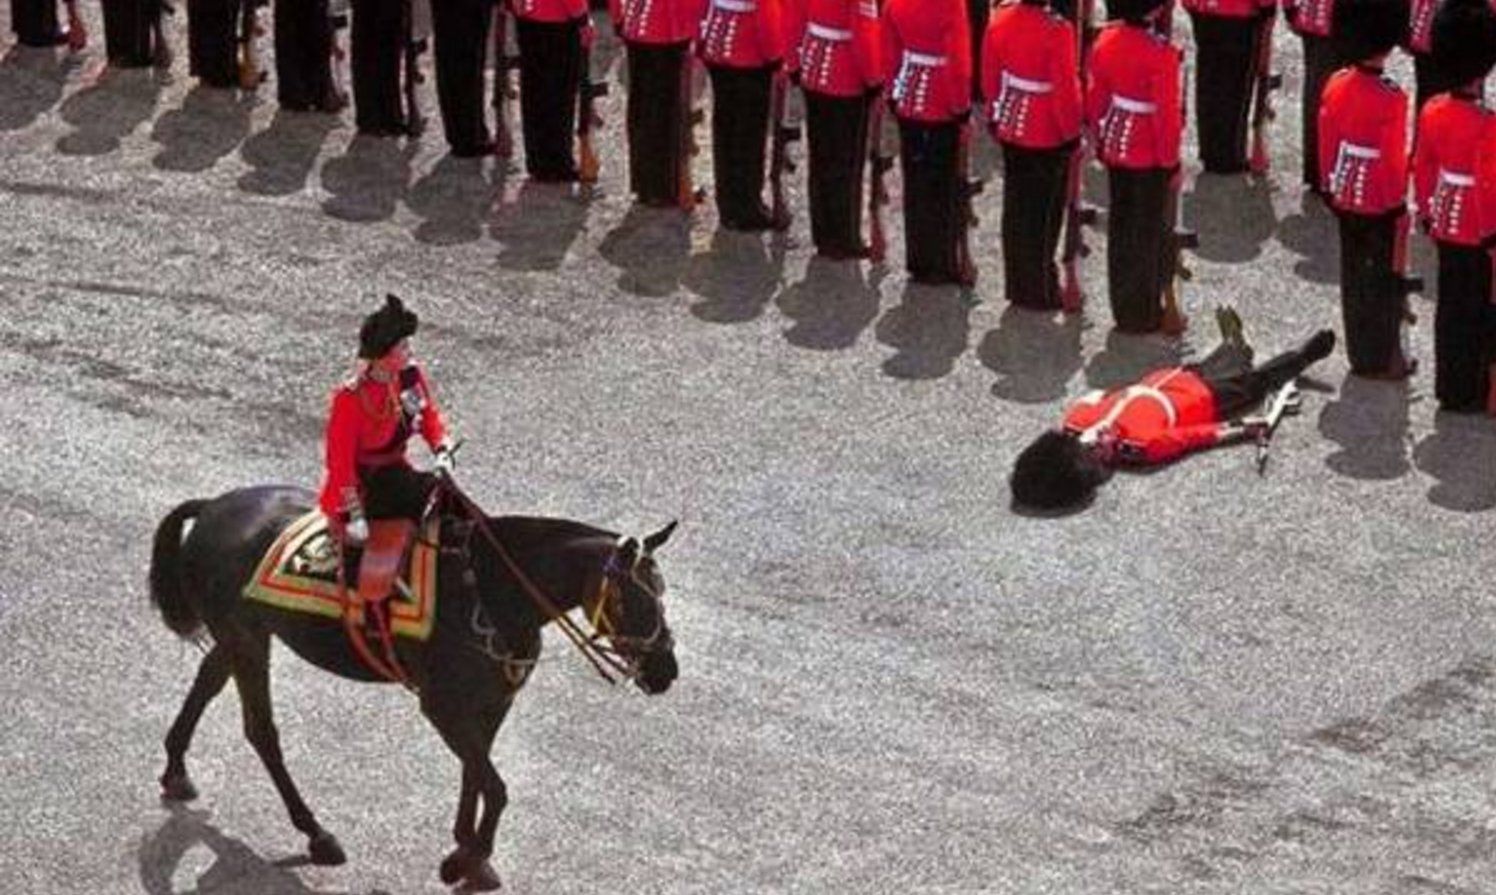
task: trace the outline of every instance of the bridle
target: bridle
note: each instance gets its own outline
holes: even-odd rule
[[[587,616],[593,631],[589,639],[594,648],[605,651],[629,669],[628,678],[636,680],[640,673],[639,663],[641,658],[659,650],[673,648],[673,638],[664,622],[663,593],[638,578],[637,569],[643,558],[626,568],[619,558],[619,550],[608,557],[599,582],[597,595]],[[624,609],[623,590],[629,583],[650,599],[654,614],[654,626],[648,635],[627,635],[620,632],[620,615]]]

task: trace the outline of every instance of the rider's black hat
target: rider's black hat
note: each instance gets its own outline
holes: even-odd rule
[[[384,356],[397,344],[417,331],[418,319],[416,314],[407,310],[399,298],[391,294],[386,296],[386,302],[379,310],[365,318],[360,329],[359,338],[360,342],[359,357],[368,360],[375,360]]]

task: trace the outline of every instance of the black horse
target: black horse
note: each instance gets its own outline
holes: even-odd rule
[[[435,628],[426,642],[398,640],[397,657],[419,697],[421,709],[462,764],[462,784],[454,831],[457,847],[440,865],[441,880],[473,890],[498,888],[499,880],[490,863],[497,823],[506,802],[506,787],[490,760],[490,744],[540,651],[540,628],[554,620],[577,627],[564,613],[582,606],[600,635],[584,640],[591,658],[610,659],[647,694],[663,693],[679,673],[662,600],[664,584],[652,555],[674,531],[674,522],[640,542],[570,520],[520,517],[483,517],[449,483],[443,505],[457,504],[469,511],[442,515]],[[268,677],[272,633],[313,664],[344,677],[367,681],[380,680],[358,657],[341,623],[312,615],[289,612],[240,596],[260,559],[282,530],[314,505],[314,496],[303,489],[271,486],[236,490],[212,499],[187,501],[170,512],[157,528],[150,573],[150,592],[168,627],[183,637],[201,639],[204,626],[212,641],[183,706],[165,740],[167,766],[159,781],[165,801],[186,801],[198,795],[185,767],[185,754],[203,710],[233,676],[242,702],[245,734],[267,768],[296,828],[308,836],[312,862],[337,865],[347,860],[337,839],[319,825],[285,768],[274,721]]]

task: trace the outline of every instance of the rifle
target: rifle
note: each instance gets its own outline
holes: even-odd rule
[[[699,150],[695,138],[696,127],[705,118],[702,110],[693,107],[693,56],[688,53],[682,63],[679,88],[682,120],[679,135],[678,206],[689,214],[705,197],[705,192],[693,186],[692,161]]]
[[[789,228],[793,217],[788,204],[784,182],[784,173],[795,171],[795,164],[789,153],[789,144],[802,138],[800,128],[788,122],[788,106],[789,78],[782,68],[773,75],[771,102],[772,153],[770,167],[770,180],[772,208],[771,215],[773,226],[776,230],[785,230]]]
[[[870,220],[869,257],[874,263],[881,263],[886,259],[887,245],[883,212],[890,200],[886,179],[887,172],[894,166],[894,159],[883,151],[883,127],[885,108],[881,92],[873,96],[868,130],[870,181],[868,207]]]
[[[348,91],[344,89],[341,68],[347,57],[347,53],[338,42],[338,31],[348,28],[350,23],[349,12],[349,3],[345,0],[335,0],[329,6],[328,14],[329,26],[329,72],[331,89],[337,104],[337,110],[330,109],[326,111],[336,111],[346,107],[349,97]]]
[[[1256,465],[1259,476],[1265,474],[1272,439],[1277,427],[1283,416],[1298,413],[1302,405],[1302,396],[1294,381],[1289,381],[1275,392],[1261,421],[1263,424],[1256,433]]]
[[[1083,177],[1087,158],[1087,144],[1084,124],[1067,166],[1067,184],[1066,217],[1062,254],[1064,277],[1061,294],[1062,308],[1066,314],[1079,313],[1083,307],[1084,297],[1081,289],[1078,268],[1079,260],[1089,256],[1090,251],[1084,240],[1083,226],[1094,225],[1096,218],[1095,209],[1084,205],[1082,198]],[[1089,42],[1087,36],[1091,18],[1091,0],[1075,0],[1072,19],[1076,32],[1079,72],[1083,90],[1086,76]]]
[[[579,104],[577,126],[579,149],[579,180],[583,183],[596,183],[599,178],[600,165],[593,139],[593,131],[604,123],[596,109],[595,99],[608,95],[609,89],[607,81],[593,81],[591,74],[591,47],[585,44],[581,47],[581,62],[582,82],[579,89]]]
[[[269,0],[243,0],[241,11],[239,78],[239,84],[242,90],[255,90],[267,79],[267,74],[260,66],[255,49],[256,38],[264,33],[258,21],[258,9],[267,4]]]
[[[494,82],[492,104],[495,114],[497,134],[495,152],[501,158],[512,157],[514,150],[514,138],[509,122],[508,103],[517,96],[509,75],[510,71],[519,67],[520,61],[519,56],[508,52],[508,35],[510,14],[503,0],[496,5],[494,27]]]
[[[985,186],[984,182],[970,178],[970,154],[972,131],[972,124],[969,118],[960,125],[956,157],[958,184],[958,212],[961,231],[957,241],[956,252],[957,269],[956,274],[958,284],[967,287],[975,286],[977,278],[977,271],[972,254],[971,230],[979,224],[972,201],[975,196],[981,193]]]
[[[67,42],[70,51],[77,52],[86,48],[88,36],[87,31],[78,6],[78,0],[65,0],[68,24]]]
[[[1179,309],[1178,294],[1178,282],[1192,280],[1192,272],[1185,263],[1183,250],[1196,248],[1199,244],[1198,234],[1183,227],[1183,209],[1180,198],[1183,182],[1183,167],[1181,162],[1170,176],[1165,207],[1167,219],[1172,222],[1168,251],[1172,261],[1171,270],[1164,290],[1161,329],[1166,335],[1179,335],[1185,331],[1188,321]],[[1182,76],[1181,121],[1188,121],[1189,70],[1185,64]],[[1168,15],[1172,17],[1173,7],[1172,1],[1168,8]]]
[[[428,42],[424,37],[416,38],[414,28],[413,0],[403,0],[401,9],[402,53],[402,84],[405,124],[405,131],[411,137],[419,137],[425,130],[425,120],[420,111],[417,96],[417,86],[425,81],[419,66],[419,56],[427,50]]]
[[[1252,142],[1250,158],[1250,167],[1253,173],[1261,175],[1268,171],[1270,164],[1266,143],[1266,125],[1276,117],[1271,98],[1272,91],[1282,87],[1282,75],[1271,72],[1272,60],[1272,44],[1277,8],[1269,6],[1258,29],[1256,51],[1256,71],[1253,114],[1251,124]]]

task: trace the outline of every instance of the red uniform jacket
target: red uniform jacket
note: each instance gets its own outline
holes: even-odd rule
[[[433,451],[447,438],[446,425],[426,377],[417,365],[412,364],[389,382],[380,382],[366,376],[346,383],[333,392],[326,434],[326,476],[319,499],[319,507],[329,518],[350,510],[362,502],[357,469],[406,464],[406,444],[412,434],[418,431]]]
[[[1244,19],[1253,18],[1264,12],[1276,13],[1276,0],[1182,0],[1181,5],[1188,11],[1196,14],[1215,17]]]
[[[1482,107],[1474,98],[1442,93],[1428,101],[1419,117],[1413,164],[1414,191],[1420,219],[1427,223],[1431,237],[1442,242],[1475,247],[1496,234],[1496,113]]]
[[[619,33],[626,41],[655,45],[668,45],[688,42],[695,39],[707,0],[609,0],[608,6],[611,19]]]
[[[1193,371],[1180,367],[1152,371],[1139,383],[1109,392],[1095,391],[1077,400],[1066,412],[1063,425],[1067,431],[1087,438],[1098,435],[1115,439],[1121,459],[1127,462],[1147,464],[1166,463],[1191,451],[1214,445],[1221,440],[1227,425],[1217,419],[1215,397],[1203,379]]]
[[[740,68],[758,68],[783,60],[786,37],[782,0],[709,0],[698,38],[698,52],[707,64]]]
[[[1301,35],[1329,37],[1333,26],[1335,0],[1284,0],[1283,5],[1285,19],[1291,29]]]
[[[1183,125],[1182,110],[1181,52],[1164,38],[1146,28],[1115,21],[1102,29],[1092,49],[1086,93],[1087,122],[1096,134],[1097,155],[1105,165],[1130,169],[1171,168],[1178,166]]]
[[[883,42],[884,77],[890,85],[889,97],[899,118],[921,122],[946,122],[967,114],[970,109],[973,82],[971,26],[966,3],[962,0],[887,0],[884,11]]]
[[[834,97],[856,97],[883,83],[881,60],[881,15],[877,0],[789,0],[786,9],[791,46],[796,48],[790,59],[791,69],[800,71],[803,89]]]
[[[1341,211],[1370,215],[1387,213],[1405,205],[1408,173],[1407,134],[1409,102],[1405,92],[1375,69],[1351,66],[1334,73],[1324,87],[1319,114],[1319,168],[1323,181],[1322,186],[1332,206]]]
[[[1046,149],[1061,146],[1077,138],[1081,130],[1082,106],[1076,33],[1072,22],[1043,7],[1029,4],[1007,3],[993,15],[984,38],[981,67],[985,117],[996,140],[1032,149]]]
[[[508,0],[508,4],[516,18],[535,22],[560,23],[588,17],[589,13],[589,5],[587,0]]]
[[[1404,45],[1410,52],[1420,54],[1430,53],[1432,49],[1431,40],[1433,19],[1436,8],[1439,4],[1439,0],[1411,0],[1410,21]]]

